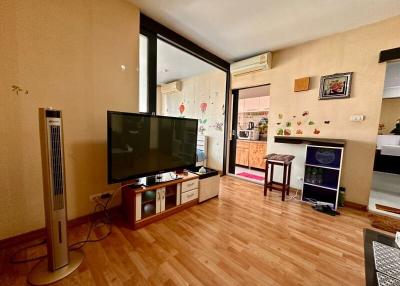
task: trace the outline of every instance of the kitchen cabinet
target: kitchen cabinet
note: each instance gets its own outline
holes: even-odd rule
[[[253,112],[259,110],[259,97],[253,97],[251,98],[245,98],[244,101],[244,112]]]
[[[265,169],[265,160],[262,158],[266,155],[267,149],[267,141],[256,141],[242,140],[238,140],[236,150],[236,164],[248,167],[256,168],[261,169]]]
[[[270,96],[263,96],[259,98],[259,108],[261,111],[265,111],[269,110],[270,102]]]
[[[247,166],[249,165],[249,160],[248,162],[249,156],[249,144],[250,142],[238,140],[237,142],[236,151],[236,164]]]
[[[269,110],[270,100],[270,96],[260,96],[262,97],[258,97],[244,98],[239,100],[239,104],[238,111],[239,113],[246,112],[256,112],[265,111]]]
[[[249,154],[249,166],[254,168],[265,169],[265,161],[263,158],[266,154],[266,142],[261,141],[257,142],[254,141],[250,143]]]

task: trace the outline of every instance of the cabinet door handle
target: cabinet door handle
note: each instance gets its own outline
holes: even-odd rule
[[[165,190],[162,190],[162,199],[165,199]]]

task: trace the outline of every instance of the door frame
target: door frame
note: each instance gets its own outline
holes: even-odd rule
[[[265,84],[262,84],[233,89],[231,91],[231,106],[232,106],[230,114],[231,121],[231,125],[228,131],[230,135],[227,146],[229,146],[229,150],[225,153],[226,155],[226,160],[228,168],[227,174],[241,179],[253,182],[255,181],[243,177],[238,176],[235,174],[236,160],[237,134],[238,113],[239,101],[239,94],[240,90],[242,90],[259,87],[264,86],[271,86],[270,82]]]

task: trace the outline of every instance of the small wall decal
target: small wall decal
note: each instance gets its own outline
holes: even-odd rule
[[[324,124],[330,124],[330,121],[324,121]]]
[[[179,111],[181,115],[184,113],[185,109],[185,104],[184,106],[183,101],[179,106]]]
[[[315,122],[311,120],[308,122],[308,125],[315,125]]]
[[[202,126],[199,126],[198,130],[201,135],[204,135],[204,133],[206,130],[206,128],[205,127],[201,125]]]
[[[307,116],[308,114],[309,116],[309,111],[304,111],[302,114],[303,117]]]
[[[291,127],[291,122],[289,121],[288,122],[287,121],[285,125],[287,126],[285,127]]]
[[[302,123],[302,121],[297,121],[296,123],[299,127]]]
[[[11,88],[13,92],[15,92],[16,95],[20,95],[20,93],[23,93],[25,95],[29,95],[29,91],[27,90],[25,90],[20,87],[16,85],[12,85]]]
[[[315,128],[313,133],[317,135],[320,134],[321,131],[320,130]]]
[[[303,131],[301,129],[297,129],[299,130],[296,130],[296,134],[301,135],[303,134]]]
[[[281,122],[278,122],[275,124],[280,125],[281,125]]]
[[[284,134],[284,130],[281,128],[280,127],[277,131],[277,135],[283,135]]]
[[[291,135],[291,130],[289,129],[285,129],[284,131],[284,135]]]
[[[281,119],[283,118],[283,114],[278,114],[278,118]]]
[[[202,113],[206,113],[205,112],[207,109],[207,103],[204,102],[200,104],[200,109]]]
[[[223,126],[224,126],[223,122],[217,122],[212,126],[210,126],[215,128],[215,130],[219,131],[223,131]]]

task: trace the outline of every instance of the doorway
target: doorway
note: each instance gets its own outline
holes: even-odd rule
[[[369,211],[394,217],[400,218],[400,61],[387,63],[380,119],[378,131],[374,165],[371,190],[368,207]]]
[[[270,85],[262,85],[253,87],[232,90],[232,135],[229,147],[229,174],[247,180],[260,184],[264,184],[265,161],[263,158],[267,153],[267,144],[268,120],[270,101]]]

